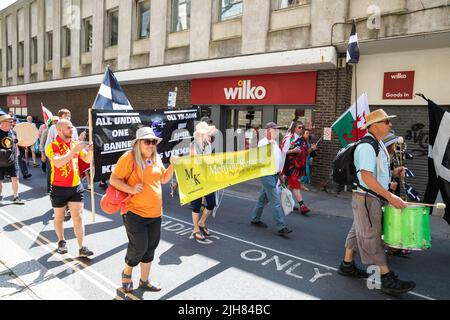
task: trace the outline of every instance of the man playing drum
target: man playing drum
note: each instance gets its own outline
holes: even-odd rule
[[[392,126],[390,120],[393,116],[388,116],[381,108],[366,116],[366,124],[361,128],[368,129],[367,135],[374,139],[373,143],[360,143],[356,148],[354,154],[354,164],[356,168],[358,185],[352,196],[352,205],[354,221],[346,241],[345,257],[337,272],[342,275],[360,278],[368,278],[369,274],[355,265],[354,259],[355,253],[359,252],[363,264],[378,266],[381,277],[381,291],[390,294],[401,294],[412,290],[415,286],[414,282],[400,280],[388,267],[382,239],[382,197],[393,206],[400,209],[406,208],[407,204],[399,197],[388,191],[392,173],[394,177],[404,175],[404,168],[400,167],[391,172],[389,155],[382,140],[389,132]],[[378,153],[378,157],[375,148],[378,144]]]

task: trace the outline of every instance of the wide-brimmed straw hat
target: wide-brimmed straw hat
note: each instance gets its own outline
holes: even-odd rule
[[[196,125],[195,134],[207,134],[212,130],[212,126],[209,125],[205,122],[201,122]],[[214,127],[215,129],[215,126]]]
[[[132,146],[134,146],[137,141],[140,140],[150,139],[151,140],[157,140],[157,144],[161,143],[161,142],[163,139],[156,136],[152,128],[148,127],[142,127],[144,128],[140,128],[136,133],[136,139],[132,141]]]
[[[390,116],[382,109],[377,109],[365,117],[366,121],[366,122],[361,128],[361,129],[365,129],[371,125],[375,123],[379,122],[393,118],[397,117],[396,115],[392,115]]]
[[[9,121],[13,121],[13,118],[8,114],[3,114],[5,115],[1,115],[0,118],[0,123],[2,122]]]

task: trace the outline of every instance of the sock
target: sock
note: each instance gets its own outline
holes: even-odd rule
[[[300,208],[304,203],[303,199],[302,201],[299,201]]]

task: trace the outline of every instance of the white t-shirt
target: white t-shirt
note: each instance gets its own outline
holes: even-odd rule
[[[270,140],[270,141],[266,138],[264,138],[259,141],[258,146],[258,147],[262,147],[269,144],[270,143],[272,143],[273,147],[274,156],[276,165],[277,165],[277,173],[282,172],[285,160],[286,154],[286,152],[282,151],[275,140]]]

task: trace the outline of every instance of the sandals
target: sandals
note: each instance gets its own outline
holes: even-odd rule
[[[193,238],[196,240],[205,241],[206,239],[204,235],[203,236],[202,232],[198,231],[199,232],[194,232],[193,234]]]
[[[210,235],[209,231],[206,226],[199,226],[199,228],[204,237],[209,237]]]
[[[133,290],[133,283],[132,281],[128,282],[123,281],[132,279],[132,275],[128,275],[123,272],[122,273],[122,286],[123,290],[127,293],[131,293]]]
[[[146,291],[157,292],[162,290],[161,286],[159,284],[152,282],[140,280],[139,288]]]

